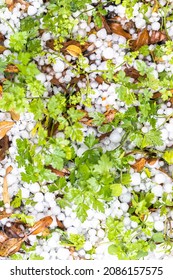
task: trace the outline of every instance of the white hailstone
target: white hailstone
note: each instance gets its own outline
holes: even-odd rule
[[[120,143],[121,141],[122,136],[121,135],[117,130],[116,128],[112,133],[111,133],[109,138],[111,142],[116,143]]]
[[[16,183],[17,181],[17,177],[16,176],[12,174],[8,174],[7,177],[7,185],[10,186]]]
[[[141,130],[142,130],[143,133],[147,133],[149,130],[149,128],[145,126],[143,126]]]
[[[151,26],[152,30],[157,31],[160,29],[160,23],[156,21],[152,23]]]
[[[37,8],[34,6],[30,5],[28,8],[27,12],[29,16],[32,16],[36,14],[37,12]]]
[[[145,27],[146,25],[146,21],[144,19],[137,17],[135,21],[136,28],[140,29]]]
[[[96,42],[96,35],[95,34],[91,34],[90,36],[89,34],[88,41],[89,42],[93,43]]]
[[[64,62],[59,59],[56,59],[55,65],[54,63],[53,66],[53,70],[56,72],[60,72],[60,73],[64,71],[65,67]]]
[[[171,183],[169,184],[164,185],[164,188],[165,192],[170,193],[173,191],[173,187]]]
[[[119,198],[121,202],[124,202],[129,203],[131,200],[131,194],[129,193],[125,193],[127,194],[122,194]]]
[[[24,188],[20,188],[20,189],[22,193],[22,198],[28,198],[30,195],[30,193],[28,189]]]
[[[44,196],[41,192],[37,192],[39,193],[36,193],[33,199],[35,202],[42,202],[44,200]]]
[[[44,204],[43,206],[42,202],[37,202],[39,203],[36,203],[34,207],[37,212],[43,212],[44,208]]]
[[[138,227],[138,223],[134,221],[131,221],[131,227],[133,228],[137,228]]]
[[[88,251],[92,249],[92,245],[90,241],[87,241],[85,242],[83,247],[85,251]]]
[[[53,215],[57,215],[60,214],[61,210],[59,206],[55,206],[51,208],[51,211]],[[52,205],[51,204],[51,206],[52,206]]]
[[[168,133],[167,129],[163,128],[162,130],[161,128],[161,136],[162,140],[166,140],[168,137]]]
[[[105,236],[105,231],[103,229],[99,229],[97,232],[97,236],[100,238],[104,238]]]
[[[95,229],[90,229],[88,232],[89,235],[92,236],[96,235],[96,233],[97,233]]]
[[[160,63],[158,64],[157,65],[157,70],[159,73],[164,71],[165,67],[165,65]]]
[[[54,200],[55,196],[53,193],[46,192],[44,198],[45,196],[45,201],[50,203]]]
[[[151,192],[154,193],[155,196],[157,197],[161,197],[163,193],[163,191],[164,191],[162,186],[158,185],[153,187],[152,186]]]
[[[161,184],[165,183],[166,178],[164,174],[163,173],[159,173],[155,175],[155,181],[157,184]]]
[[[34,193],[38,193],[40,190],[40,185],[38,183],[34,183],[30,185],[29,188],[30,192]]]
[[[84,257],[85,255],[85,251],[86,250],[82,249],[78,251],[78,255],[81,257]]]
[[[67,260],[68,259],[70,255],[70,251],[68,249],[64,248],[59,248],[57,254],[58,259],[63,260]]]
[[[29,236],[28,237],[29,241],[33,243],[36,242],[37,238],[36,235],[31,235]]]
[[[97,37],[100,39],[104,39],[102,40],[106,39],[107,35],[107,33],[105,28],[100,29],[97,33]]]
[[[127,212],[128,208],[129,210],[129,205],[126,203],[122,203],[121,202],[120,207],[123,212]]]
[[[49,238],[51,239],[48,239],[47,243],[47,247],[52,248],[57,248],[58,243],[56,242],[58,241],[53,238]]]
[[[36,78],[38,80],[42,83],[44,83],[46,80],[46,75],[43,73],[41,73],[37,75]]]
[[[70,234],[78,234],[78,229],[73,226],[67,228],[67,233]]]
[[[131,186],[135,186],[140,185],[141,181],[141,177],[139,173],[135,173],[131,174],[131,184],[130,182]]]
[[[131,221],[129,217],[125,217],[123,221],[124,225],[127,226],[131,224]]]
[[[164,223],[161,221],[155,221],[154,223],[154,227],[156,231],[163,231],[164,229]]]
[[[114,50],[110,47],[106,48],[105,48],[102,53],[103,57],[106,59],[112,59],[114,56]]]
[[[71,217],[66,217],[63,222],[64,226],[67,228],[71,227],[73,224],[73,219],[69,218]]]

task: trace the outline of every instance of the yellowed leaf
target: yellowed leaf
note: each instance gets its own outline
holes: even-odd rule
[[[1,140],[12,127],[13,127],[14,123],[15,122],[9,121],[1,121],[0,124],[0,138]]]
[[[10,197],[8,191],[7,175],[11,172],[13,168],[12,166],[8,166],[7,170],[6,168],[6,173],[4,179],[3,186],[3,190],[2,195],[4,204],[8,203],[10,206]]]
[[[19,251],[19,249],[20,249],[23,242],[26,238],[26,237],[22,238],[10,238],[6,240],[2,243],[0,245],[0,256],[2,257],[6,257],[11,255]]]
[[[10,113],[11,117],[14,121],[18,121],[20,118],[20,114],[16,113],[16,112],[12,110],[8,113]]]
[[[76,57],[78,57],[81,53],[82,55],[82,51],[81,48],[75,45],[70,45],[68,46],[67,46],[66,50],[71,56]]]
[[[33,234],[34,235],[38,234],[42,232],[44,232],[45,229],[50,226],[53,220],[51,216],[47,216],[43,218],[36,222],[33,227],[30,228],[30,232],[29,235]]]
[[[1,45],[0,46],[0,54],[2,54],[6,49],[7,48]]]
[[[144,168],[146,161],[146,159],[144,158],[140,158],[142,159],[137,160],[135,164],[132,165],[132,169],[133,168],[138,172],[139,172]]]
[[[8,65],[5,69],[4,71],[10,73],[18,73],[19,71],[18,67],[14,65]]]

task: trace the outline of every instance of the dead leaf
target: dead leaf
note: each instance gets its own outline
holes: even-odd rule
[[[136,51],[137,50],[141,47],[145,45],[148,45],[149,43],[149,33],[147,29],[146,28],[144,29],[138,33],[138,36],[136,40],[131,40],[130,44],[132,49]]]
[[[131,35],[122,28],[121,24],[112,22],[113,23],[109,23],[110,28],[112,32],[116,34],[124,37],[128,40],[130,40],[132,38]]]
[[[6,213],[6,211],[4,210],[2,211],[0,211],[0,220],[6,218],[10,217],[11,215],[11,213]]]
[[[137,171],[138,172],[139,172],[144,168],[146,161],[146,159],[144,158],[142,158],[138,160],[135,162],[136,163],[130,166]]]
[[[9,146],[9,138],[6,134],[0,141],[0,161],[1,161],[5,158],[6,154],[7,150],[8,152]]]
[[[32,235],[30,234],[34,235],[38,234],[42,232],[48,227],[50,226],[53,220],[51,216],[46,216],[48,217],[45,217],[36,222],[33,227],[30,228],[30,232],[29,235]]]
[[[51,48],[49,49],[55,50],[55,45],[54,47],[55,41],[52,39],[48,40],[46,42],[46,47]]]
[[[165,32],[166,31],[152,31],[152,32],[149,38],[149,44],[155,44],[160,42],[165,41],[167,40],[167,36]]]
[[[10,111],[9,112],[11,116],[12,120],[17,121],[20,119],[20,114],[16,113],[16,112],[12,110]]]
[[[9,10],[12,11],[16,5],[18,3],[19,3],[24,6],[25,6],[24,12],[25,11],[26,11],[30,4],[27,2],[23,0],[5,0],[5,2]]]
[[[152,11],[153,13],[157,13],[160,7],[159,2],[156,0],[154,0],[154,5]]]
[[[103,26],[106,30],[107,34],[111,34],[112,32],[111,28],[110,27],[108,22],[105,17],[101,15],[100,18],[101,16]]]
[[[104,80],[101,76],[97,76],[95,79],[95,80],[98,84],[102,84],[104,81]]]
[[[71,56],[76,57],[77,57],[82,54],[82,52],[81,48],[75,45],[69,45],[66,49],[66,50]]]
[[[105,113],[104,114],[106,118],[106,121],[103,123],[108,123],[112,122],[114,118],[116,113],[117,113],[117,110],[113,109],[111,110],[109,110]]]
[[[23,242],[26,238],[26,235],[24,238],[11,238],[6,240],[1,244],[0,245],[0,256],[2,257],[6,257],[16,253],[17,252],[18,252],[21,247],[21,246]]]
[[[2,195],[4,204],[6,204],[6,203],[10,205],[10,197],[8,191],[7,175],[12,171],[13,168],[14,167],[10,166],[6,169],[6,173],[4,178],[3,187]]]
[[[1,45],[0,46],[0,54],[2,54],[6,49],[7,48]]]
[[[0,124],[0,138],[1,140],[12,127],[13,127],[14,123],[15,122],[7,121],[1,121]]]
[[[4,35],[0,32],[0,42],[3,42],[5,39]]]
[[[52,168],[52,166],[47,166],[45,167],[49,169],[58,176],[61,177],[63,177],[70,174],[69,170],[64,168],[61,170],[62,171]]]
[[[138,80],[138,79],[140,76],[139,71],[138,73],[138,69],[137,71],[134,67],[126,67],[124,70],[124,71],[126,74],[126,76],[128,76],[134,79],[134,80]]]
[[[9,227],[5,225],[4,227],[4,231],[5,233],[8,237],[9,238],[16,238],[21,237],[23,238],[25,234],[24,232],[25,228],[24,229],[23,223],[19,222],[10,222],[11,224],[11,226]]]
[[[0,231],[0,243],[2,243],[9,238],[8,237],[3,231],[2,231]]]
[[[19,71],[18,67],[14,65],[10,65],[12,64],[8,65],[5,69],[4,72],[13,73],[18,73]]]
[[[155,164],[158,159],[156,158],[149,158],[148,160],[147,158],[147,163],[152,166],[153,165]]]
[[[61,221],[56,218],[56,220],[58,228],[60,228],[62,230],[66,230],[66,229],[64,225]]]

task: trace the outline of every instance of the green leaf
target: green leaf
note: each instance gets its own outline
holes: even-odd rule
[[[17,32],[14,34],[10,36],[10,47],[14,49],[16,51],[22,51],[26,45],[27,41],[28,33],[25,31],[21,32]]]
[[[121,183],[122,185],[126,185],[130,184],[131,180],[131,178],[130,174],[126,173],[124,173],[123,175],[122,173],[121,179]]]
[[[71,108],[67,111],[68,113],[68,114],[72,120],[74,122],[75,122],[81,119],[85,116],[85,113],[75,109],[76,108],[71,107],[73,108]]]
[[[20,219],[23,223],[26,223],[30,225],[31,226],[33,226],[35,222],[35,220],[33,216],[26,215],[23,213],[19,214],[12,214],[11,217],[14,218]]]
[[[30,254],[29,259],[30,260],[44,260],[44,257],[41,256],[33,253],[34,254]]]
[[[1,58],[0,59],[0,73],[3,73],[5,68],[6,68],[6,67],[8,63],[4,60]]]
[[[22,193],[21,189],[20,189],[17,194],[16,194],[14,199],[12,200],[11,205],[13,208],[17,208],[21,206],[22,200]]]
[[[169,165],[172,165],[173,163],[173,149],[171,150],[169,150],[165,152],[164,151],[163,158]]]
[[[23,260],[23,256],[21,254],[17,253],[15,255],[14,253],[11,257],[10,255],[10,259],[15,260]]]
[[[152,238],[156,243],[160,243],[164,242],[164,237],[163,233],[159,233],[161,232],[157,233],[154,233],[152,237]]]
[[[112,195],[115,196],[120,196],[122,193],[122,185],[120,184],[114,184],[110,185],[110,187],[112,191]]]
[[[84,142],[87,147],[91,149],[93,146],[94,148],[94,144],[95,146],[98,142],[99,144],[99,140],[95,138],[94,133],[91,134],[90,133],[87,137],[86,135]]]

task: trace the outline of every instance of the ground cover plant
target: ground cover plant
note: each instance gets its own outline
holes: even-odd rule
[[[172,257],[173,235],[173,200],[173,49],[173,0],[154,1],[122,0],[103,1],[93,0],[58,0],[42,1],[6,0],[0,2],[0,184],[0,259],[34,260],[51,259],[73,260],[84,259],[112,259],[128,260],[151,259],[164,259]]]

